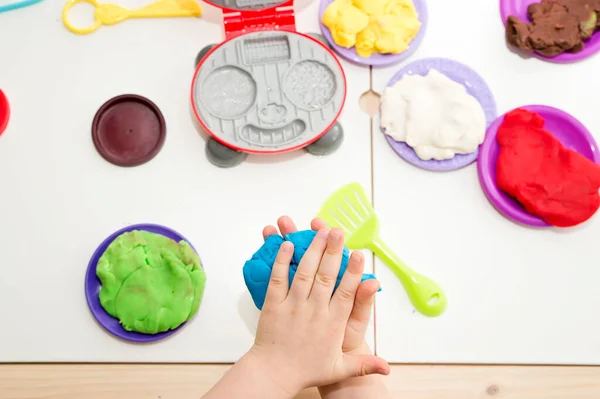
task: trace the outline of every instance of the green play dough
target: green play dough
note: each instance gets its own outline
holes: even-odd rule
[[[112,316],[119,319],[125,330],[148,334],[154,334],[174,329],[193,317],[199,308],[205,286],[206,276],[197,253],[184,241],[178,243],[164,236],[144,231],[131,231],[121,235],[112,242],[99,260],[96,271],[102,285],[99,297],[102,307]]]

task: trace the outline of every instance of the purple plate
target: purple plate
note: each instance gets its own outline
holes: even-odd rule
[[[338,45],[333,40],[330,30],[321,21],[326,8],[335,0],[320,0],[319,20],[321,31],[332,48],[340,55],[344,58],[350,61],[361,65],[382,66],[387,66],[399,63],[405,60],[416,50],[423,39],[428,21],[428,12],[425,0],[413,0],[421,26],[419,31],[415,37],[411,42],[407,50],[399,54],[374,54],[368,58],[360,57],[357,53],[354,47],[350,48],[345,48]]]
[[[494,121],[488,129],[485,140],[481,147],[478,163],[478,172],[481,185],[488,199],[497,210],[508,218],[518,223],[534,227],[551,227],[540,218],[530,214],[515,200],[500,190],[496,182],[496,166],[500,148],[496,141],[497,132],[504,119],[504,115]],[[567,148],[575,151],[596,163],[600,164],[600,153],[597,143],[584,125],[572,116],[561,110],[552,107],[540,105],[528,105],[520,108],[535,112],[545,119],[545,128],[550,132]]]
[[[582,51],[575,53],[564,53],[554,57],[546,57],[536,53],[532,53],[536,57],[550,62],[559,63],[569,63],[579,61],[589,57],[596,53],[600,48],[600,34],[594,34],[590,39],[584,42],[584,48]],[[506,23],[508,16],[513,15],[524,21],[530,21],[528,16],[527,9],[530,4],[542,2],[539,0],[500,0],[500,9],[502,21],[506,26]]]
[[[486,83],[475,71],[464,65],[452,60],[440,58],[428,58],[413,62],[400,70],[388,83],[388,87],[392,86],[406,74],[425,76],[431,69],[435,69],[456,82],[464,85],[468,93],[477,99],[483,108],[488,126],[492,123],[497,116],[496,104],[492,93]],[[468,154],[457,154],[453,158],[441,161],[437,160],[430,160],[426,161],[419,158],[413,149],[404,142],[397,142],[390,136],[386,135],[386,139],[395,152],[405,160],[415,166],[432,171],[451,171],[459,169],[472,163],[478,158],[478,151]]]
[[[96,250],[89,262],[85,278],[85,292],[88,304],[92,313],[101,326],[114,335],[122,339],[139,343],[146,343],[161,340],[173,334],[186,324],[184,323],[177,328],[169,331],[151,335],[128,331],[123,328],[118,319],[115,318],[108,314],[100,304],[99,295],[101,288],[101,283],[96,274],[96,268],[99,260],[111,243],[121,234],[135,230],[141,230],[165,236],[177,242],[186,241],[197,254],[197,251],[187,239],[175,231],[163,226],[152,224],[139,224],[126,227],[114,233],[104,240]]]

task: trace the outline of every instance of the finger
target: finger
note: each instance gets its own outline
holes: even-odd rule
[[[373,355],[352,355],[344,354],[343,361],[344,363],[343,378],[358,377],[376,374],[385,375],[389,375],[390,371],[390,365],[383,359]]]
[[[316,235],[300,262],[294,277],[289,295],[300,301],[305,301],[309,296],[315,279],[315,275],[317,271],[327,245],[329,230],[325,229],[319,231]]]
[[[375,300],[375,295],[378,290],[380,285],[377,280],[366,280],[359,285],[351,314],[347,325],[349,329],[346,333],[345,342],[351,338],[352,343],[357,342],[359,343],[363,341],[368,327],[372,312],[372,308]]]
[[[292,219],[288,216],[283,216],[279,218],[277,223],[282,236],[284,236],[284,237],[289,234],[297,232],[298,230],[295,224]]]
[[[332,229],[330,232],[325,252],[321,260],[310,295],[310,300],[316,303],[320,303],[328,308],[330,303],[341,265],[344,246],[344,232],[340,229]]]
[[[326,223],[321,219],[320,218],[316,218],[312,220],[311,225],[311,230],[316,231],[318,231],[327,227]]]
[[[291,242],[284,242],[281,246],[273,266],[265,300],[265,306],[280,304],[286,299],[289,288],[289,273],[290,263],[295,248]]]
[[[366,280],[359,285],[356,296],[350,319],[358,322],[368,324],[371,316],[372,307],[375,300],[375,295],[379,289],[380,285],[377,280]]]
[[[271,225],[264,227],[262,234],[263,234],[263,239],[266,240],[266,238],[272,235],[277,235],[278,233],[277,228]]]
[[[356,294],[362,278],[362,274],[364,270],[364,257],[362,253],[358,252],[353,252],[350,257],[347,269],[331,301],[330,307],[333,313],[337,315],[342,320],[348,320],[354,305]]]

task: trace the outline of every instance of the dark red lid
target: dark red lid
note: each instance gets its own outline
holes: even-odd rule
[[[107,161],[119,166],[135,166],[143,164],[154,158],[163,146],[166,136],[166,124],[163,116],[159,108],[147,98],[141,96],[128,94],[115,97],[106,102],[97,112],[94,118],[92,126],[92,136],[96,149]]]
[[[3,133],[7,126],[10,118],[10,108],[7,97],[6,97],[4,93],[0,89],[0,135]]]

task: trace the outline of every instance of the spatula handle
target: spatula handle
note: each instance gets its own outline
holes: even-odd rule
[[[432,280],[416,272],[411,269],[395,255],[393,251],[378,237],[372,243],[371,249],[375,254],[379,258],[391,269],[401,282],[409,298],[415,309],[424,315],[431,317],[435,317],[440,315],[445,311],[447,304],[447,299],[443,290]]]

